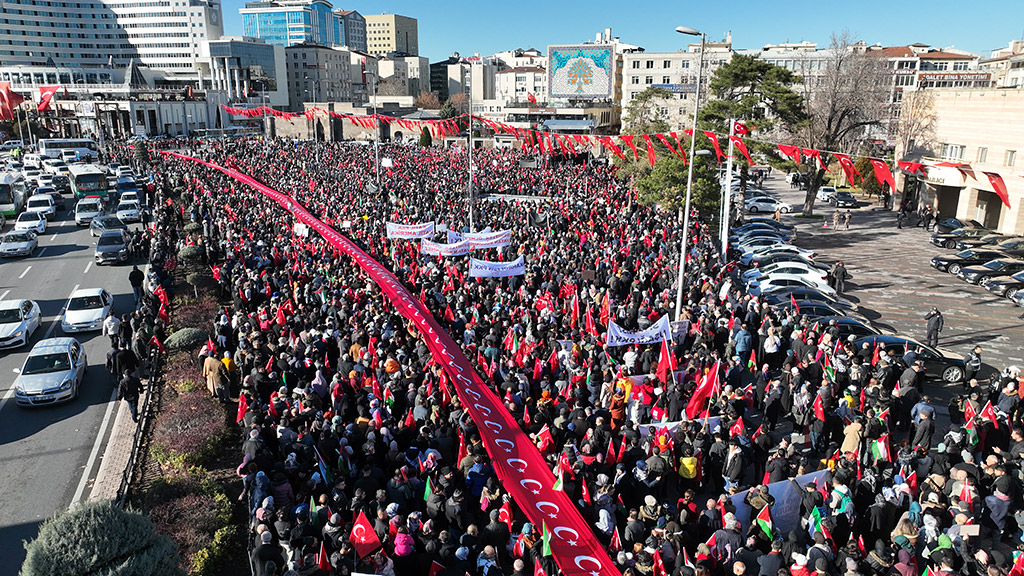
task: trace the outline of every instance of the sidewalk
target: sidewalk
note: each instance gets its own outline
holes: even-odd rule
[[[101,499],[113,499],[117,497],[117,493],[121,483],[124,470],[128,463],[130,456],[137,424],[132,421],[127,407],[123,401],[118,400],[114,422],[106,447],[101,456],[101,462],[95,478],[88,487],[90,500]],[[140,413],[148,391],[148,383],[138,403]]]

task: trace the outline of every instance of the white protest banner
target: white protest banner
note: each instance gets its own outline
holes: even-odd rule
[[[425,238],[421,238],[421,254],[447,257],[452,256],[459,256],[467,254],[473,249],[469,241],[464,241],[453,244],[445,244],[434,242]]]
[[[304,237],[308,237],[309,233],[309,229],[308,226],[301,222],[295,222],[293,226],[293,231],[296,235]]]
[[[788,479],[783,481],[768,484],[769,493],[776,499],[770,510],[773,525],[783,536],[791,531],[800,529],[801,520],[800,516],[801,494],[805,485],[816,480],[820,486],[829,470],[821,470],[797,477],[794,482]],[[743,501],[748,492],[744,491],[732,497],[732,502],[736,509],[735,516],[743,527],[745,532],[753,515],[761,510],[752,511],[751,507]],[[758,483],[761,479],[757,478],[754,483]]]
[[[509,245],[511,241],[511,230],[504,230],[506,231],[489,232],[471,233],[463,235],[463,239],[471,241],[474,250],[478,249],[497,248]]]
[[[503,277],[521,275],[525,275],[525,265],[524,258],[521,254],[516,260],[509,262],[495,262],[470,258],[469,277]]]
[[[454,244],[463,241],[463,234],[449,229],[447,232],[447,242],[450,244]]]
[[[428,238],[434,235],[435,225],[432,221],[427,223],[407,225],[390,222],[386,222],[386,234],[387,238],[398,238],[405,239]]]
[[[623,329],[614,322],[609,322],[608,339],[607,346],[620,346],[634,344],[648,344],[659,342],[663,339],[671,341],[672,337],[670,323],[667,315],[663,315],[660,319],[645,330],[634,332],[630,332]]]

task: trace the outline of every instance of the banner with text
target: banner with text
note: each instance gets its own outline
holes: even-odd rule
[[[200,163],[225,174],[258,190],[315,230],[332,246],[348,256],[376,282],[390,302],[421,334],[434,359],[451,380],[461,403],[476,425],[499,480],[532,524],[548,529],[553,556],[564,576],[618,576],[619,572],[567,493],[554,488],[555,478],[548,464],[497,395],[487,386],[453,339],[399,279],[351,241],[313,216],[303,206],[292,203],[287,196],[238,171],[175,153],[159,151],[164,154]]]
[[[776,499],[770,509],[771,519],[774,526],[783,536],[794,530],[799,530],[801,526],[800,510],[803,487],[808,483],[816,481],[820,487],[825,480],[829,470],[821,470],[800,476],[793,480],[786,480],[768,484],[769,493]],[[744,491],[732,497],[732,503],[736,508],[735,516],[744,528],[744,534],[752,517],[761,510],[752,510],[750,506],[743,501],[748,492]]]
[[[635,344],[649,344],[659,342],[664,338],[667,342],[673,339],[668,315],[663,315],[660,319],[646,329],[640,331],[634,332],[627,331],[623,329],[614,322],[609,322],[608,339],[607,346],[619,346]]]
[[[504,277],[521,275],[525,275],[525,265],[524,258],[521,254],[516,260],[509,262],[498,262],[474,259],[470,257],[469,277]]]
[[[408,225],[390,222],[386,222],[387,238],[411,239],[424,238],[429,238],[433,236],[435,228],[434,222]]]
[[[453,256],[459,256],[468,254],[472,249],[471,243],[467,240],[451,244],[438,243],[425,238],[421,239],[421,254],[446,257]]]

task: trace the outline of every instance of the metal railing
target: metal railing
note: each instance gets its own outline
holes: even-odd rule
[[[121,505],[126,503],[128,493],[135,478],[135,471],[141,461],[141,455],[143,451],[143,443],[150,425],[153,408],[153,398],[158,392],[158,385],[162,375],[161,364],[163,356],[157,346],[151,346],[149,358],[149,377],[144,391],[145,395],[142,406],[138,410],[139,420],[134,433],[132,445],[128,460],[122,473],[121,481],[114,502]]]

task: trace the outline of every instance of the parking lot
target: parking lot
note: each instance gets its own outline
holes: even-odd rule
[[[819,261],[829,263],[842,259],[853,278],[847,282],[846,298],[857,305],[861,313],[881,328],[895,330],[899,335],[925,341],[925,317],[932,306],[937,306],[945,318],[945,327],[940,337],[939,347],[963,355],[977,343],[983,347],[982,357],[985,365],[980,377],[985,378],[1009,365],[1024,366],[1024,321],[1018,318],[1024,309],[1016,307],[1007,299],[994,296],[981,287],[960,281],[954,276],[930,267],[931,257],[952,252],[929,244],[930,233],[921,228],[896,229],[896,212],[877,210],[877,199],[870,204],[860,197],[860,207],[852,209],[850,231],[834,230],[831,217],[835,209],[825,203],[816,203],[815,213],[826,217],[827,228],[823,227],[823,220],[804,220],[791,214],[783,217],[783,222],[797,226],[798,236],[793,244],[815,250]],[[776,174],[765,181],[763,189],[800,211],[805,192],[791,189],[782,175]]]

